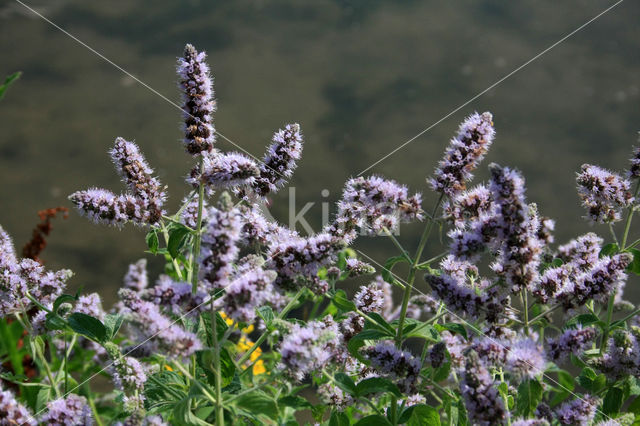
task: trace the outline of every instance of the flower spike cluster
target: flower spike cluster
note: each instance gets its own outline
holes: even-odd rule
[[[132,222],[139,225],[154,224],[161,220],[166,195],[163,188],[157,178],[152,177],[153,172],[140,152],[137,145],[122,138],[117,138],[114,147],[111,151],[111,156],[118,172],[129,189],[128,193],[117,195],[107,190],[95,188],[77,192],[69,196],[70,201],[78,208],[79,212],[95,222],[108,225],[120,226],[127,222]]]
[[[443,159],[439,163],[433,177],[429,181],[434,191],[442,193],[452,197],[466,188],[466,182],[472,178],[472,172],[483,158],[493,141],[495,133],[492,114],[487,111],[481,114],[475,113],[470,116],[460,125],[457,135],[452,139]]]
[[[211,152],[215,141],[215,130],[213,124],[213,114],[216,109],[212,79],[209,73],[209,68],[205,60],[206,56],[205,52],[199,52],[190,44],[186,44],[183,57],[178,59],[177,71],[179,78],[179,87],[183,95],[184,127],[185,136],[184,145],[187,152],[194,155]]]
[[[581,172],[577,174],[576,180],[578,187],[578,193],[587,212],[586,218],[594,223],[609,223],[616,222],[621,220],[621,210],[631,205],[634,200],[630,190],[630,182],[618,175],[595,165],[583,164]]]

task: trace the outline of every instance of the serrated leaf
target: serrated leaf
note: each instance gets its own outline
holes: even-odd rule
[[[67,325],[66,321],[59,316],[51,313],[47,313],[45,317],[45,327],[50,330],[61,330],[65,329]]]
[[[345,413],[341,411],[333,410],[330,417],[329,422],[329,426],[349,426],[350,422],[348,417]]]
[[[124,320],[124,316],[119,314],[106,314],[104,320],[104,325],[107,331],[107,339],[112,340],[117,334]]]
[[[375,377],[361,380],[356,386],[356,396],[365,396],[374,393],[390,393],[394,395],[399,398],[402,397],[402,394],[396,385],[389,380],[384,378],[378,377]]]
[[[334,305],[344,312],[348,312],[355,311],[356,307],[354,303],[346,298],[346,293],[342,290],[337,290],[333,296],[332,301]]]
[[[363,361],[362,355],[359,353],[359,349],[365,345],[365,340],[373,340],[388,339],[390,336],[385,332],[379,330],[373,329],[367,329],[369,330],[364,330],[355,336],[350,339],[347,344],[347,348],[350,354],[359,360]]]
[[[302,397],[294,395],[290,395],[281,398],[277,401],[279,406],[286,406],[291,407],[297,409],[305,409],[313,407],[307,400]]]
[[[448,378],[450,374],[451,370],[451,362],[447,362],[442,365],[433,371],[433,373],[432,380],[435,382],[439,382],[444,380]]]
[[[159,241],[157,233],[155,230],[151,230],[146,236],[146,242],[150,252],[153,254],[157,254],[158,253]]]
[[[167,245],[167,249],[172,258],[177,258],[180,252],[180,250],[183,246],[189,233],[190,233],[189,229],[183,226],[176,226],[170,231],[168,244]]]
[[[334,378],[338,387],[339,387],[344,391],[353,396],[357,396],[357,388],[355,383],[350,376],[344,373],[335,373]]]
[[[607,392],[604,398],[603,403],[603,410],[604,414],[609,415],[613,415],[619,413],[621,407],[623,403],[623,392],[621,388],[615,387],[611,387]]]
[[[413,406],[412,414],[407,423],[408,426],[440,426],[441,424],[439,415],[436,409],[426,405],[420,404]]]
[[[57,315],[59,307],[64,303],[71,303],[76,302],[78,298],[75,296],[67,294],[62,294],[55,300],[53,305],[52,312]]]
[[[381,274],[384,280],[389,283],[394,285],[401,286],[398,281],[394,276],[392,272],[394,266],[398,263],[404,262],[405,263],[409,263],[408,259],[404,256],[400,255],[401,256],[395,256],[387,259],[382,270]]]
[[[370,312],[366,315],[374,321],[372,322],[367,319],[365,326],[368,328],[372,326],[383,331],[385,331],[391,336],[395,336],[396,330],[379,314],[375,312]]]
[[[278,406],[275,400],[263,392],[259,391],[255,391],[242,395],[234,400],[235,406],[250,414],[256,415],[257,414],[262,414],[274,420],[278,419]]]
[[[435,324],[434,327],[439,331],[447,330],[453,333],[459,334],[465,338],[465,340],[468,340],[467,332],[464,326],[460,324],[456,323],[447,323],[443,324]]]
[[[364,417],[354,424],[356,425],[361,426],[390,426],[391,424],[386,418],[380,415],[370,415],[365,417]]]
[[[257,309],[257,311],[258,315],[262,318],[266,326],[269,327],[271,326],[272,322],[275,318],[274,312],[270,306],[263,306]]]
[[[542,399],[543,389],[538,380],[530,379],[522,382],[518,387],[516,403],[517,413],[525,419],[535,412],[535,410]]]
[[[626,250],[628,252],[632,254],[633,255],[633,259],[631,263],[627,266],[626,270],[631,272],[637,275],[640,275],[640,250],[639,250],[635,248],[631,248]]]
[[[70,328],[79,334],[81,334],[97,342],[104,343],[107,339],[107,330],[103,323],[98,319],[86,314],[76,312],[70,315],[67,321]]]
[[[619,252],[619,248],[617,244],[615,243],[611,243],[602,247],[598,257],[609,256],[613,255]]]

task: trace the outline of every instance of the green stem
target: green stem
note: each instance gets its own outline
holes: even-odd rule
[[[259,337],[251,348],[242,356],[238,362],[239,365],[243,365],[250,357],[253,352],[264,342],[270,333],[268,329]],[[302,294],[306,290],[301,289],[285,307],[278,315],[276,318],[280,320],[284,319],[287,314],[296,305],[298,300]]]
[[[546,311],[536,316],[529,321],[529,324],[533,323],[537,320],[558,309],[562,306],[560,305],[556,305]]]
[[[212,297],[211,302],[211,313],[213,348],[214,351],[213,356],[213,369],[215,373],[216,403],[216,426],[224,426],[224,413],[222,405],[222,384],[220,364],[220,347],[217,334],[217,317],[214,305],[214,300]]]
[[[385,227],[383,227],[383,230],[387,236],[391,239],[395,246],[399,249],[402,254],[407,260],[407,261],[411,262],[412,260],[409,254],[404,248],[393,234]]]
[[[6,319],[0,319],[0,338],[2,341],[2,345],[6,348],[13,370],[16,375],[22,375],[24,372],[22,361],[22,357],[19,352],[17,346],[17,342],[14,340],[9,327],[7,323]]]
[[[624,250],[632,248],[638,245],[639,243],[640,245],[640,239],[635,240],[633,243],[632,243],[623,249],[626,249]]]
[[[432,258],[418,264],[417,266],[418,268],[426,266],[445,257],[449,254],[448,250],[447,252],[444,252]]]
[[[187,369],[182,366],[179,362],[175,361],[174,360],[173,365],[189,379],[202,391],[203,395],[213,403],[216,404],[216,400],[202,384],[191,375]]]
[[[524,327],[525,333],[528,337],[529,333],[529,323],[528,304],[526,288],[524,288],[521,292],[520,297],[521,295],[521,301],[523,306],[524,320]]]
[[[96,407],[93,399],[90,395],[90,393],[89,392],[88,402],[93,414],[93,416],[96,422],[97,426],[104,426]]]
[[[198,272],[199,266],[198,262],[200,253],[202,220],[203,213],[204,185],[201,180],[199,184],[197,221],[195,239],[192,262],[192,293],[195,295],[197,291],[198,279]],[[200,161],[200,176],[202,176],[204,172],[204,157],[201,156]]]
[[[35,354],[40,360],[44,368],[48,378],[55,393],[58,399],[61,395],[56,382],[55,382],[52,374],[51,369],[41,349],[41,345],[37,343],[33,344]]]
[[[639,314],[640,314],[640,309],[636,309],[635,311],[621,319],[616,321],[614,324],[621,324],[634,317]]]
[[[402,336],[404,323],[406,318],[406,314],[410,297],[412,291],[416,273],[419,262],[435,222],[434,220],[430,220],[428,224],[426,225],[422,235],[412,263],[412,266],[407,280],[407,284],[404,290],[403,298],[396,337],[396,346],[400,348],[402,341]],[[442,192],[434,207],[431,217],[434,217],[443,199],[444,195]]]
[[[182,272],[178,264],[176,259],[172,257],[172,262],[174,269],[176,272],[180,280],[184,279],[183,278]],[[164,223],[164,221],[161,221],[161,227],[165,240],[165,244],[168,245],[170,237],[167,229]]]

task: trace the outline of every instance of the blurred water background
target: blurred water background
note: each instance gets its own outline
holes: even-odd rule
[[[153,2],[57,0],[26,0],[29,5],[177,103],[175,61],[187,41],[208,52],[218,98],[216,129],[259,158],[274,131],[288,122],[300,122],[305,138],[304,156],[293,179],[298,208],[315,201],[306,218],[318,230],[324,202],[335,202],[344,182],[611,5],[613,1],[395,1],[369,0],[267,1],[157,0]],[[20,248],[29,238],[38,210],[59,205],[70,206],[66,195],[89,186],[105,187],[119,192],[122,188],[106,154],[117,135],[138,142],[170,193],[169,207],[173,210],[188,191],[183,179],[193,162],[180,147],[180,111],[12,0],[0,1],[0,76],[22,69],[24,73],[0,104],[0,221]],[[574,187],[574,174],[585,161],[622,171],[640,130],[640,2],[628,0],[368,171],[393,178],[424,194],[424,207],[429,210],[436,199],[425,184],[459,122],[472,111],[493,111],[498,136],[476,179],[486,179],[489,161],[517,167],[526,176],[529,200],[537,202],[542,213],[557,219],[557,243],[592,229],[609,239],[607,228],[593,228],[579,218],[583,214]],[[113,301],[128,264],[140,257],[145,247],[143,230],[128,226],[120,230],[93,225],[73,212],[67,221],[58,220],[43,257],[52,268],[68,267],[76,271],[73,287],[102,292],[107,302]],[[395,252],[391,242],[383,238],[360,239],[357,247],[380,262]],[[286,221],[290,199],[286,189],[273,198],[273,216]],[[413,251],[421,226],[403,227],[400,240]],[[636,278],[627,285],[627,295],[640,296]],[[442,251],[434,240],[426,255]],[[237,149],[220,138],[221,149]],[[640,237],[640,226],[634,227],[632,238]]]

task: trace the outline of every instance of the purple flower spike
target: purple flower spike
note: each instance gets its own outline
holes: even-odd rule
[[[200,181],[211,187],[213,189],[230,188],[247,185],[252,185],[260,174],[260,170],[254,161],[246,156],[235,152],[224,154],[208,155],[204,156],[204,173],[200,176],[200,170],[196,167],[192,172],[188,182],[195,185]]]
[[[48,411],[40,420],[42,424],[53,425],[81,425],[90,426],[94,424],[94,420],[92,414],[91,409],[88,404],[86,398],[75,394],[69,394],[65,399],[61,398],[47,403],[47,407]]]
[[[433,177],[429,181],[434,191],[443,193],[451,197],[466,188],[466,182],[472,178],[472,172],[483,158],[492,143],[495,133],[492,120],[492,113],[486,112],[482,114],[475,113],[470,116],[460,125],[457,136],[452,139],[443,159],[439,163]]]
[[[630,185],[629,181],[612,172],[594,165],[585,164],[582,166],[581,173],[577,174],[576,180],[578,187],[578,193],[587,212],[586,218],[593,223],[611,223],[621,220],[621,210],[631,205],[633,201],[633,197],[629,191]]]
[[[554,339],[548,339],[549,355],[553,361],[565,359],[571,354],[578,356],[584,350],[592,343],[597,334],[596,329],[592,327],[584,328],[580,327],[576,329],[569,329]]]
[[[411,393],[416,391],[420,377],[421,361],[409,352],[403,351],[395,347],[394,343],[386,342],[381,342],[376,345],[364,349],[364,354],[371,362],[371,367],[377,372],[386,376],[397,384],[404,392]]]
[[[178,59],[177,71],[179,78],[179,86],[183,94],[184,128],[185,134],[184,145],[187,152],[193,155],[212,151],[215,140],[215,133],[212,116],[216,108],[216,104],[214,100],[213,85],[209,72],[209,68],[205,60],[206,56],[205,52],[198,52],[192,45],[186,44],[183,57]]]
[[[211,207],[208,211],[208,224],[203,233],[200,257],[200,279],[209,291],[225,287],[233,270],[233,262],[238,258],[239,250],[237,245],[241,238],[242,221],[240,217],[234,209],[230,212]]]
[[[560,424],[567,425],[572,425],[587,426],[595,416],[599,402],[598,399],[589,395],[586,395],[572,401],[566,402],[559,407],[556,411],[556,417]]]
[[[14,394],[10,391],[3,391],[0,387],[0,424],[13,425],[18,425],[35,426],[37,423],[35,419],[28,409],[19,403],[15,398]]]
[[[124,287],[135,291],[140,292],[146,289],[148,285],[147,260],[143,258],[134,263],[129,265],[128,270],[123,279]]]
[[[462,373],[462,377],[460,389],[464,399],[467,412],[471,423],[485,426],[503,424],[508,414],[505,409],[503,400],[500,396],[490,373],[480,360],[478,355],[472,351],[467,355],[465,367]]]

